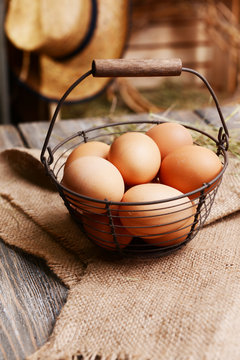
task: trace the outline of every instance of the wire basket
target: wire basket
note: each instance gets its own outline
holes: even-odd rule
[[[229,134],[216,96],[210,85],[204,77],[194,70],[182,67],[181,59],[157,60],[123,60],[94,60],[91,69],[77,80],[65,93],[59,102],[50,124],[41,153],[41,160],[48,174],[54,183],[70,214],[80,227],[81,231],[93,242],[98,246],[111,254],[130,255],[142,255],[159,256],[168,254],[180,248],[194,238],[205,222],[209,214],[228,162],[227,154]],[[105,200],[100,200],[79,194],[69,189],[62,184],[63,171],[67,156],[70,152],[80,144],[92,141],[99,141],[111,144],[116,137],[126,132],[133,131],[146,132],[151,126],[165,122],[156,120],[148,121],[137,121],[114,123],[104,125],[77,132],[60,142],[53,149],[48,145],[58,113],[68,94],[86,78],[91,75],[95,77],[164,76],[179,76],[183,71],[188,72],[200,78],[208,89],[215,103],[220,118],[221,124],[216,138],[206,132],[187,125],[183,125],[194,132],[199,133],[213,142],[216,152],[222,163],[222,170],[214,179],[191,192],[167,199],[141,202],[116,202]]]

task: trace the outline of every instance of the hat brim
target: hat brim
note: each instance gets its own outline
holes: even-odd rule
[[[127,41],[129,30],[129,22],[130,13],[128,0],[119,0],[115,2],[111,0],[97,0],[97,21],[95,30],[88,44],[80,51],[71,57],[64,60],[55,59],[40,53],[31,53],[26,55],[29,56],[27,72],[23,73],[23,60],[24,53],[16,48],[11,44],[9,54],[9,63],[12,71],[23,84],[46,100],[51,101],[58,101],[69,86],[84,73],[91,69],[92,60],[95,58],[120,58],[123,54]],[[88,100],[94,97],[104,90],[111,79],[107,78],[98,78],[88,77],[81,85],[73,90],[69,95],[66,102],[78,102]]]

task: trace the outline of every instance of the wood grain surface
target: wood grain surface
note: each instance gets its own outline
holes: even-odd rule
[[[24,144],[22,139],[19,133],[15,127],[11,125],[0,125],[0,150],[2,150],[14,147],[24,147]]]
[[[189,110],[183,110],[179,111],[170,111],[156,114],[156,118],[152,115],[143,113],[141,114],[127,115],[111,118],[88,118],[72,120],[73,119],[58,121],[54,126],[49,144],[50,144],[52,148],[65,138],[73,134],[96,126],[100,126],[108,123],[126,121],[151,120],[157,119],[161,120],[176,121],[192,125],[200,123],[203,121],[201,117]],[[49,125],[49,122],[34,122],[32,123],[23,123],[18,125],[18,129],[28,148],[32,148],[41,149],[43,145]]]
[[[180,76],[182,69],[182,63],[180,59],[156,59],[102,59],[94,60],[92,65],[93,77],[138,77],[161,76]]]
[[[0,358],[5,360],[24,359],[39,348],[48,338],[53,328],[57,316],[66,300],[67,294],[67,290],[53,274],[49,270],[43,261],[6,245],[0,240],[0,329]]]
[[[76,132],[85,130],[94,126],[102,125],[106,123],[107,119],[101,118],[85,118],[87,119],[67,120],[62,120],[57,122],[54,126],[50,142],[51,148],[58,144],[62,140]],[[26,144],[29,148],[34,148],[41,149],[43,145],[49,125],[49,122],[34,122],[32,123],[23,123],[18,125],[18,129],[22,136],[25,140]]]
[[[67,297],[67,289],[56,277],[49,269],[42,260],[7,245],[0,239],[0,360],[19,360],[24,359],[29,355],[36,351],[39,347],[45,343],[51,333],[57,317]],[[0,125],[0,150],[7,149],[14,147],[24,147],[25,143],[25,139],[21,137],[19,131],[13,125]]]

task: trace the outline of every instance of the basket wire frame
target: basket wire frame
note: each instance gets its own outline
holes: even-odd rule
[[[168,254],[182,247],[195,237],[206,221],[208,217],[228,163],[227,152],[229,134],[216,96],[205,78],[194,70],[182,67],[183,71],[189,72],[201,78],[213,97],[222,125],[219,130],[217,139],[203,131],[187,125],[183,125],[190,130],[198,132],[211,139],[216,144],[216,153],[221,159],[223,166],[221,172],[210,182],[202,185],[202,187],[191,192],[174,198],[139,203],[132,203],[112,202],[107,200],[100,200],[78,194],[65,187],[61,182],[65,163],[68,154],[78,145],[90,141],[103,141],[110,144],[116,136],[120,135],[126,131],[140,131],[144,132],[151,126],[166,122],[158,120],[122,122],[104,125],[77,132],[57,144],[53,149],[48,145],[57,115],[61,106],[70,92],[93,72],[89,71],[81,77],[68,89],[59,102],[50,124],[42,150],[41,160],[48,174],[55,185],[62,199],[70,214],[85,235],[98,246],[111,254],[128,255],[160,256]],[[136,216],[130,215],[140,223],[132,226],[123,226],[124,218],[129,218],[128,211],[123,207],[137,206],[141,209],[136,212]],[[183,214],[175,220],[166,222],[170,214],[178,214]],[[98,210],[104,206],[106,212],[99,214]],[[186,215],[188,208],[192,208],[192,215]],[[173,204],[180,201],[181,206]],[[129,130],[129,127],[134,126],[134,130]],[[48,150],[48,157],[44,156]],[[120,208],[117,213],[116,207]]]

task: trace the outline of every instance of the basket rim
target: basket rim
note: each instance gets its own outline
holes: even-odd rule
[[[47,172],[57,187],[60,193],[62,194],[66,193],[71,195],[78,199],[86,200],[93,203],[104,204],[110,207],[113,205],[119,206],[122,205],[126,206],[141,205],[148,205],[159,204],[173,201],[185,198],[199,193],[204,196],[204,191],[218,181],[219,185],[222,177],[228,165],[228,158],[227,151],[221,146],[221,153],[224,161],[222,170],[219,173],[215,178],[208,182],[203,184],[202,186],[190,192],[186,193],[173,197],[160,200],[140,202],[131,202],[111,201],[106,199],[102,200],[90,197],[73,191],[63,185],[57,178],[53,171],[50,167],[54,162],[54,154],[66,143],[76,137],[82,137],[85,143],[88,139],[86,134],[90,133],[94,131],[111,127],[133,124],[153,124],[157,125],[162,123],[166,123],[169,121],[155,120],[137,120],[133,121],[127,121],[121,122],[111,123],[89,128],[75,133],[61,141],[52,149],[48,147],[49,156],[48,156],[46,164]],[[198,132],[206,136],[215,142],[216,146],[219,145],[219,141],[214,137],[206,132],[200,129],[198,129],[190,125],[184,124],[182,125],[187,128]],[[95,137],[97,137],[114,135],[112,134],[100,134]],[[62,155],[56,160],[55,164],[59,159]],[[89,141],[93,140],[95,138],[91,138]],[[218,186],[218,183],[215,185]]]

